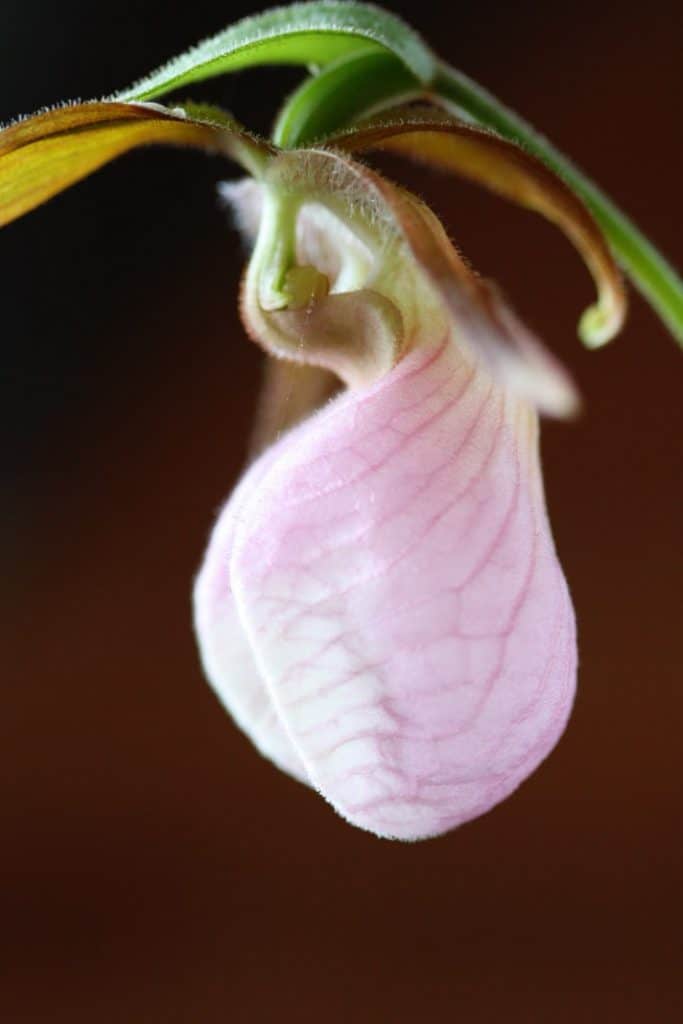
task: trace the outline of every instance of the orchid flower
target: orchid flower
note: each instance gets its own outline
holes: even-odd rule
[[[554,546],[544,499],[538,448],[538,413],[569,417],[579,402],[569,375],[521,323],[494,287],[473,274],[425,203],[357,159],[372,150],[389,150],[453,171],[545,216],[562,229],[582,255],[596,283],[598,299],[581,319],[580,334],[592,346],[607,342],[622,326],[627,305],[615,255],[675,331],[681,333],[683,293],[675,274],[600,192],[517,117],[435,57],[400,20],[367,5],[331,2],[297,5],[243,21],[110,100],[62,107],[19,122],[0,132],[0,222],[7,222],[134,146],[158,143],[198,146],[238,161],[249,177],[221,189],[252,249],[240,299],[245,331],[266,351],[266,380],[250,464],[218,517],[194,591],[196,633],[206,676],[237,724],[275,765],[320,792],[350,823],[385,837],[416,839],[440,834],[484,812],[513,791],[549,753],[566,725],[575,692],[577,656],[573,607]],[[257,139],[216,108],[151,103],[170,89],[254,63],[299,63],[317,66],[280,112],[271,141]]]

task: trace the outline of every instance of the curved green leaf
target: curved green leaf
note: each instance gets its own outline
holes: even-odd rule
[[[159,97],[178,87],[256,65],[277,64],[314,65],[322,66],[362,49],[391,52],[422,83],[429,83],[436,71],[435,58],[416,33],[396,16],[372,5],[338,0],[323,0],[278,8],[244,19],[199,44],[112,98],[119,100],[139,100]]]

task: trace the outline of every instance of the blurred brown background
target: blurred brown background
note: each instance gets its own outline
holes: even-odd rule
[[[259,356],[244,339],[234,309],[242,252],[215,200],[214,182],[232,170],[196,155],[157,151],[130,156],[0,234],[3,408],[10,421],[3,463],[5,601],[0,787],[0,1017],[9,1024],[220,1021],[319,1024],[432,1021],[670,1022],[681,1019],[681,580],[681,357],[659,323],[635,295],[628,329],[607,351],[586,354],[575,339],[575,321],[590,297],[590,282],[565,241],[548,226],[466,186],[413,169],[403,178],[430,199],[476,267],[500,281],[518,309],[573,369],[586,399],[586,413],[575,425],[546,424],[543,452],[554,532],[577,606],[581,646],[580,692],[570,727],[553,756],[515,796],[486,816],[441,839],[417,845],[391,844],[350,828],[319,799],[262,761],[228,719],[202,679],[190,625],[189,589],[215,511],[239,473],[259,380]],[[682,180],[680,6],[609,3],[395,4],[442,53],[526,114],[602,182],[675,261],[682,262],[680,185]],[[113,11],[82,2],[4,1],[0,13],[0,118],[66,97],[104,94],[254,7],[248,4],[144,2]],[[265,130],[295,71],[245,73],[192,91],[224,104],[249,124]]]

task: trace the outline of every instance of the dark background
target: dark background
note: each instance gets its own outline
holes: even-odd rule
[[[314,1024],[437,1021],[667,1022],[680,1020],[681,814],[681,360],[673,342],[637,296],[626,332],[605,351],[587,354],[575,339],[575,321],[592,294],[586,273],[554,229],[468,186],[412,169],[402,179],[429,198],[476,267],[501,281],[516,307],[574,371],[586,400],[586,414],[573,425],[546,424],[543,451],[554,532],[577,606],[581,651],[580,691],[570,727],[555,753],[521,790],[492,813],[438,840],[410,846],[378,840],[345,824],[318,798],[262,761],[230,722],[202,679],[190,626],[189,590],[214,513],[239,472],[258,386],[259,358],[237,321],[235,295],[243,258],[238,240],[216,205],[214,182],[232,170],[199,155],[158,150],[129,156],[0,233],[3,411],[8,417],[8,443],[3,445],[3,704],[0,745],[0,1017],[9,1022],[292,1022]],[[660,3],[395,4],[441,52],[543,128],[611,191],[672,258],[681,264],[681,16]],[[246,12],[251,4],[146,2],[120,5],[4,0],[0,9],[0,119],[65,98],[106,94]],[[249,72],[192,90],[192,95],[222,102],[251,126],[265,129],[296,71]]]

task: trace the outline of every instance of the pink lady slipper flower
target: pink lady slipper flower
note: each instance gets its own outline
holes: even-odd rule
[[[549,527],[539,462],[538,413],[569,416],[578,404],[570,378],[517,319],[495,289],[471,272],[426,204],[357,160],[353,154],[386,149],[453,171],[550,218],[581,251],[598,287],[598,302],[581,320],[580,334],[592,345],[607,341],[620,328],[626,307],[620,276],[597,222],[563,180],[514,142],[471,123],[490,114],[497,127],[550,154],[609,226],[619,216],[580,174],[494,100],[437,60],[397,18],[365,5],[331,3],[297,5],[248,20],[185,55],[113,100],[68,106],[21,121],[0,133],[0,223],[11,220],[126,150],[151,142],[199,146],[238,161],[250,176],[222,190],[253,250],[242,288],[241,311],[247,332],[267,353],[266,383],[251,464],[218,517],[194,592],[196,633],[206,675],[233,718],[266,758],[321,793],[347,821],[382,836],[416,840],[441,833],[484,812],[513,791],[549,753],[566,725],[575,692],[577,655],[573,608]],[[315,64],[321,70],[288,100],[270,143],[257,139],[215,108],[149,103],[170,88],[259,61]],[[623,218],[614,245],[639,254],[628,269],[674,327],[679,284]]]
[[[219,516],[195,590],[196,629],[205,672],[228,710],[261,752],[290,774],[314,787],[349,821],[381,836],[414,839],[438,834],[485,811],[513,791],[550,751],[567,723],[577,681],[574,612],[549,528],[539,464],[537,404],[558,415],[571,412],[575,399],[570,383],[491,290],[467,271],[435,217],[419,201],[338,152],[336,148],[279,156],[261,185],[249,181],[224,189],[244,228],[257,237],[241,300],[246,329],[269,353],[296,366],[288,380],[270,380],[271,433]],[[422,140],[465,142],[477,151],[498,146],[498,169],[513,158],[528,180],[546,181],[542,171],[509,147],[446,119],[409,112],[397,136],[405,146],[410,126]],[[283,196],[298,212],[288,308],[268,293],[267,236]],[[283,430],[276,409],[278,385],[285,404],[292,391],[310,399],[310,409],[296,407],[302,421]],[[373,125],[353,133],[353,148],[388,137],[389,127]],[[557,218],[568,196],[556,181],[545,195]],[[325,401],[330,371],[343,383],[335,396]],[[592,232],[590,220],[573,208],[577,224]]]

